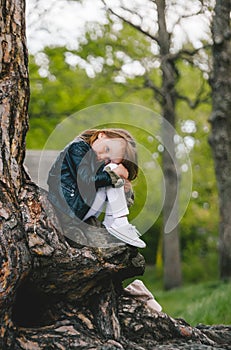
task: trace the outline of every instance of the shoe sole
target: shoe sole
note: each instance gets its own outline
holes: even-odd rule
[[[129,239],[126,235],[121,234],[120,232],[113,228],[108,228],[108,232],[118,239],[126,243],[139,248],[145,248],[146,246],[145,242],[144,242],[138,238],[137,240],[133,240]]]

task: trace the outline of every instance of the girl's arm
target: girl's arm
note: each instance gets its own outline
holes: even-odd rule
[[[84,142],[78,142],[70,148],[68,153],[69,163],[74,164],[74,172],[73,177],[77,182],[77,186],[82,188],[88,190],[93,187],[96,189],[103,187],[109,186],[111,185],[115,187],[121,187],[124,183],[121,175],[125,176],[129,175],[126,169],[121,163],[117,172],[111,171],[110,169],[106,170],[104,168],[104,164],[101,164],[98,169],[95,154],[89,146],[89,145]]]

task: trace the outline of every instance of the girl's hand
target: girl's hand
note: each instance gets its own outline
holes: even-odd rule
[[[127,179],[129,175],[128,170],[121,164],[120,164],[114,169],[113,170],[114,174],[115,173],[122,178]]]

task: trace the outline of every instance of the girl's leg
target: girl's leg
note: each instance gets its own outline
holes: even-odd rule
[[[100,213],[101,213],[103,208],[105,204],[106,198],[106,190],[105,188],[101,188],[97,190],[96,195],[96,196],[93,203],[91,207],[83,219],[84,221],[88,219],[89,217],[93,216],[98,217]]]
[[[105,216],[104,223],[109,233],[110,233],[117,238],[122,241],[129,244],[138,247],[143,248],[147,245],[139,238],[140,234],[136,228],[128,222],[127,216],[129,213],[124,188],[124,186],[118,188],[108,187],[106,189],[107,201],[108,199]],[[112,171],[117,165],[115,164],[110,164]]]
[[[105,214],[104,218],[103,223],[106,228],[110,227],[112,224],[114,219],[113,218],[112,211],[110,205],[110,204],[107,200],[106,205]]]
[[[147,245],[139,238],[140,234],[136,228],[128,222],[127,216],[129,212],[128,209],[125,195],[124,190],[124,186],[119,188],[114,188],[110,187],[106,188],[107,198],[108,202],[107,203],[105,215],[104,222],[103,222],[107,229],[109,233],[110,233],[118,239],[124,242],[137,247],[143,248]]]
[[[127,219],[127,215],[129,214],[127,203],[124,190],[124,186],[123,186],[119,188],[108,187],[106,188],[107,202],[104,220],[104,222],[103,222],[106,227],[110,227],[115,220],[118,221],[119,217],[121,222],[122,223],[128,223]],[[112,169],[111,170],[115,169],[118,165],[114,163],[107,164],[107,168],[108,166]]]
[[[128,206],[127,208],[127,203],[124,190],[124,186],[123,186],[119,188],[115,188],[111,187],[106,188],[107,202],[104,221],[104,226],[109,227],[114,223],[117,225],[129,224],[128,223],[127,215],[129,214]]]

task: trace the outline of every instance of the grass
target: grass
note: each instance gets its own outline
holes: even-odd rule
[[[195,285],[187,286],[167,292],[161,291],[157,291],[155,295],[157,299],[162,306],[164,312],[174,317],[179,317],[184,319],[192,325],[196,325],[200,323],[212,325],[213,324],[231,324],[231,315],[229,311],[231,308],[231,283],[224,283],[216,281],[217,282],[208,282]]]
[[[194,326],[201,323],[209,325],[220,324],[227,324],[231,325],[231,282],[228,283],[216,280],[207,282],[188,285],[168,291],[163,290],[162,285],[161,276],[156,276],[155,268],[151,266],[147,266],[144,276],[137,278],[140,278],[162,306],[164,312],[175,318],[182,318],[191,325]]]

